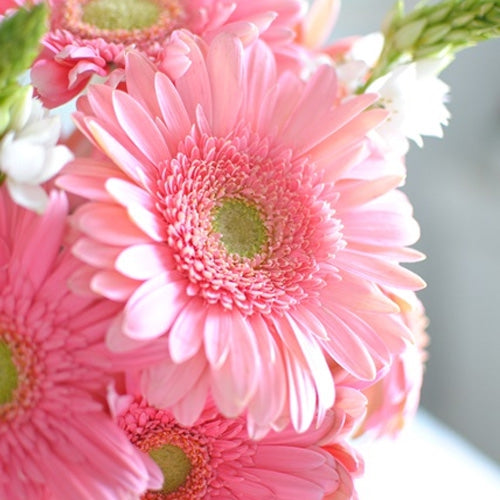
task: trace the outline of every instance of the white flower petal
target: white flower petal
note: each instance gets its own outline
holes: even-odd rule
[[[8,178],[6,179],[6,185],[12,199],[19,205],[39,213],[43,213],[47,207],[49,199],[47,194],[39,185],[33,185],[17,183]]]
[[[45,164],[40,176],[36,179],[36,183],[42,183],[46,181],[54,176],[63,168],[65,164],[72,160],[74,157],[70,150],[65,146],[59,145],[47,151]]]
[[[20,139],[29,139],[31,143],[49,146],[55,146],[59,138],[61,130],[61,125],[60,118],[57,116],[46,118],[36,122],[30,123],[21,131],[16,135]]]
[[[43,146],[33,144],[29,141],[25,140],[16,140],[6,147],[2,147],[0,159],[1,169],[7,176],[17,182],[24,183],[33,183],[33,179],[39,177],[44,167],[46,155],[46,151]]]

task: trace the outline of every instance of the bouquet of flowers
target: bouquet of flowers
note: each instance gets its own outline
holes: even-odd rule
[[[0,499],[255,499],[356,500],[355,478],[363,473],[363,460],[356,448],[357,436],[396,435],[417,409],[425,357],[426,317],[415,291],[425,286],[421,278],[401,264],[422,260],[422,254],[411,247],[420,236],[409,199],[399,190],[405,179],[405,156],[411,140],[422,145],[421,135],[440,135],[449,117],[445,104],[448,88],[437,76],[458,50],[500,34],[500,0],[444,0],[406,13],[401,0],[388,15],[381,33],[331,41],[331,34],[340,6],[340,0],[59,0],[37,1],[1,0],[0,13]]]

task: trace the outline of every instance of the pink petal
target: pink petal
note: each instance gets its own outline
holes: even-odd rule
[[[336,189],[341,193],[341,207],[342,211],[357,206],[362,205],[379,197],[400,185],[404,177],[397,175],[388,175],[374,180],[354,179],[345,179],[339,180],[336,184]]]
[[[264,106],[267,94],[276,82],[276,67],[275,60],[271,51],[264,48],[260,42],[257,42],[246,50],[245,55],[247,58],[246,64],[247,78],[248,79],[247,90],[244,94],[246,115],[253,126],[256,131],[259,125],[266,116],[269,108]]]
[[[113,178],[111,177],[106,180],[105,185],[105,189],[111,196],[115,200],[123,206],[127,206],[130,204],[138,204],[149,210],[154,210],[154,202],[153,197],[149,192],[133,183],[126,181],[128,180]]]
[[[203,355],[195,355],[184,363],[176,364],[169,359],[152,366],[145,372],[141,384],[145,396],[151,404],[161,408],[170,407],[178,403],[183,397],[188,396],[190,392],[198,383],[202,378],[207,376],[206,370],[207,366],[206,360]]]
[[[91,118],[85,119],[87,127],[91,133],[93,138],[106,155],[114,162],[131,178],[140,185],[144,185],[145,166],[137,157],[130,153],[131,148],[124,146],[124,142],[123,138],[117,139],[98,123]]]
[[[213,113],[212,128],[214,135],[225,136],[234,128],[238,118],[243,96],[243,82],[242,47],[239,40],[225,33],[216,37],[210,45],[207,57],[207,65],[208,75],[212,83],[211,89],[212,93]]]
[[[161,273],[166,270],[173,270],[176,266],[172,255],[168,248],[163,245],[153,244],[141,244],[139,245],[133,245],[128,247],[120,253],[115,262],[115,269],[124,275],[137,280],[147,280]]]
[[[187,304],[178,316],[169,332],[169,347],[172,360],[176,363],[181,363],[187,360],[196,354],[199,350],[203,342],[203,332],[206,321],[207,313],[209,308],[203,300],[197,297],[193,297]]]
[[[318,308],[313,311],[325,323],[330,334],[330,340],[321,343],[326,351],[334,360],[348,371],[361,380],[374,380],[376,373],[375,365],[367,349],[356,333],[350,326],[328,310]]]
[[[187,299],[185,291],[186,286],[185,279],[179,272],[165,272],[164,273],[142,284],[129,299],[124,310],[124,332],[133,339],[150,339],[164,334],[171,326],[186,303]]]
[[[154,66],[148,59],[138,52],[132,50],[127,52],[125,57],[126,61],[126,71],[127,91],[132,96],[147,110],[151,116],[160,116],[160,111],[154,94],[151,90],[155,77],[156,70]]]
[[[417,290],[425,287],[425,282],[416,274],[396,264],[378,258],[374,256],[363,254],[347,248],[338,253],[336,260],[338,266],[347,271],[380,284],[384,284],[394,286],[405,289]]]
[[[89,238],[81,238],[72,246],[72,253],[81,260],[90,265],[101,268],[112,268],[117,257],[122,250],[122,247],[115,247],[98,243],[96,240]]]
[[[208,367],[206,367],[205,371],[199,376],[197,382],[190,389],[186,396],[176,403],[172,408],[172,412],[177,420],[184,426],[192,426],[201,414],[207,402],[207,395],[209,392],[209,378]]]
[[[157,167],[163,161],[170,159],[170,152],[164,143],[163,138],[151,117],[138,102],[129,95],[120,91],[115,91],[112,95],[113,107],[118,121],[123,130],[131,140],[152,164]]]
[[[139,285],[140,283],[117,272],[111,270],[109,271],[101,271],[94,274],[91,281],[90,286],[93,291],[111,300],[122,302],[125,302],[132,295]]]
[[[356,212],[352,211],[340,216],[343,224],[343,233],[346,240],[374,245],[395,246],[401,246],[413,244],[417,241],[420,235],[420,229],[418,224],[414,219],[398,213],[393,210],[385,212],[377,211],[360,210]]]
[[[191,123],[195,122],[196,114],[196,106],[201,105],[210,123],[212,122],[212,99],[211,101],[212,92],[204,55],[202,53],[200,48],[193,39],[186,37],[185,41],[189,45],[191,64],[189,68],[181,77],[176,80],[175,85],[189,115]]]
[[[72,220],[81,231],[102,243],[119,246],[118,245],[126,246],[132,244],[149,243],[149,239],[129,218],[125,210],[120,206],[101,203],[88,203],[80,207],[72,216]]]
[[[287,371],[288,385],[288,395],[291,420],[294,428],[298,432],[305,432],[311,425],[315,416],[316,402],[316,392],[312,378],[308,369],[294,356],[288,351],[284,351],[285,366]]]
[[[157,242],[162,242],[166,240],[166,225],[161,216],[154,211],[149,210],[141,204],[131,203],[126,209],[131,220],[153,240]]]
[[[229,333],[232,327],[232,316],[230,312],[226,310],[221,306],[217,305],[213,305],[207,310],[203,333],[204,341],[205,353],[210,364],[214,369],[219,369],[225,361],[229,352]]]
[[[191,126],[191,121],[187,112],[184,104],[177,90],[169,79],[163,73],[157,73],[154,82],[154,86],[158,103],[165,126],[169,134],[165,138],[171,151],[175,151],[180,141],[186,137],[190,130]]]
[[[246,318],[237,310],[232,310],[232,323],[229,332],[229,352],[225,362],[220,368],[211,370],[212,382],[212,395],[220,411],[226,416],[231,418],[239,415],[250,400],[256,389],[260,372],[260,360],[253,332]]]

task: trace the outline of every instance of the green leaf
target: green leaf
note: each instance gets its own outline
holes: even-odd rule
[[[40,40],[47,29],[47,23],[48,9],[44,2],[29,9],[21,8],[11,16],[4,18],[0,25],[0,89],[16,79],[20,75],[29,68],[38,54]]]

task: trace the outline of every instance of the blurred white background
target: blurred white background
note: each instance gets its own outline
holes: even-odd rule
[[[496,461],[500,462],[500,170],[500,40],[493,40],[460,52],[453,64],[442,73],[442,79],[451,86],[449,109],[452,115],[450,125],[444,130],[444,139],[424,138],[423,150],[413,144],[407,160],[408,177],[405,189],[414,205],[416,217],[422,227],[422,238],[415,247],[427,254],[427,260],[412,267],[427,281],[429,287],[419,294],[430,318],[429,333],[431,337],[430,353],[422,398],[424,407]],[[377,31],[385,14],[396,0],[344,0],[340,17],[334,33],[334,38]],[[407,9],[416,5],[416,1],[406,0]]]

